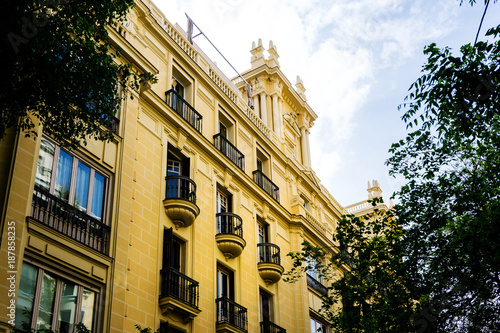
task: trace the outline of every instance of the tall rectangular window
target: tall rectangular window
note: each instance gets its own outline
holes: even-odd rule
[[[19,290],[18,301],[16,305],[16,316],[15,327],[23,331],[42,330],[49,330],[61,333],[74,333],[76,328],[76,324],[82,322],[91,332],[95,332],[95,313],[98,308],[96,303],[98,292],[93,290],[87,286],[83,286],[73,281],[61,278],[54,273],[25,262],[22,265],[21,281]]]
[[[273,322],[273,314],[272,295],[262,290],[260,290],[260,295],[259,293],[260,301],[260,312],[261,322]]]
[[[107,188],[109,180],[105,175],[78,158],[68,153],[52,142],[44,137],[42,137],[40,150],[38,160],[35,185],[38,190],[42,190],[48,192],[56,197],[101,221],[103,220],[103,211],[106,197]]]
[[[233,272],[228,269],[224,267],[219,265],[217,268],[217,298],[223,297],[234,300],[234,277]]]

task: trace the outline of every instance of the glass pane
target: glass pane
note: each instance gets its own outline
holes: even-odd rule
[[[38,160],[36,177],[35,181],[35,185],[49,192],[52,173],[52,169],[55,149],[55,145],[54,145],[44,138],[42,138]]]
[[[95,172],[93,186],[91,216],[92,216],[100,220],[102,219],[102,214],[104,199],[104,195],[105,177],[97,172]]]
[[[59,333],[73,333],[75,324],[76,305],[77,301],[78,290],[78,286],[73,283],[69,282],[63,282],[62,285],[61,298],[60,305],[58,323],[59,321]]]
[[[315,320],[311,318],[310,321],[311,329],[311,333],[318,333],[317,329],[316,328],[316,324]]]
[[[76,185],[74,205],[76,208],[82,211],[87,212],[87,208],[89,189],[90,173],[90,169],[91,168],[80,162],[78,162]]]
[[[38,269],[32,265],[27,263],[23,262],[22,267],[21,277],[16,307],[15,327],[22,330],[26,331],[30,331],[30,327],[32,315],[33,303],[35,295]]]
[[[73,157],[67,153],[60,149],[59,159],[58,161],[56,183],[54,193],[57,197],[62,199],[67,202],[69,198],[70,187],[71,181],[71,173],[72,169]]]
[[[167,175],[180,175],[181,173],[181,165],[180,161],[170,160],[168,160],[167,165]]]
[[[45,272],[43,276],[42,289],[40,299],[40,303],[38,311],[37,329],[51,329],[52,323],[53,311],[55,290],[56,288],[56,280],[47,274]]]
[[[95,302],[96,295],[95,292],[85,289],[83,291],[82,303],[81,314],[81,323],[86,326],[85,327],[91,331],[92,331],[93,323],[93,317]]]

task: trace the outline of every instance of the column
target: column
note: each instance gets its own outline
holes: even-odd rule
[[[258,95],[254,95],[253,98],[254,111],[258,116],[260,112],[259,109],[259,99]]]
[[[307,144],[306,129],[304,125],[302,128],[301,126],[301,140],[302,156],[302,160],[303,164],[306,168],[310,167],[308,165],[309,158],[308,157],[308,155],[309,154]]]
[[[309,135],[310,133],[308,129],[306,129],[306,140],[307,158],[307,165],[310,169],[311,167],[311,155],[310,150]]]
[[[281,138],[284,138],[284,133],[283,116],[283,108],[282,101],[280,98],[278,101],[279,106],[278,109],[279,112],[278,113],[279,120],[280,132]]]
[[[261,109],[261,119],[266,126],[267,126],[267,97],[265,93],[261,93],[260,95]]]
[[[280,120],[280,113],[278,100],[278,96],[279,95],[275,94],[272,96],[273,114],[274,130],[278,135],[281,133]]]

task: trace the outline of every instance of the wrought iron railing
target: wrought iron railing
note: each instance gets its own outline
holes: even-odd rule
[[[222,324],[226,323],[239,329],[247,332],[248,328],[247,309],[233,301],[225,297],[220,298],[216,299],[217,309],[217,324]]]
[[[322,295],[326,295],[327,293],[327,288],[320,282],[313,277],[306,273],[307,281],[307,285]]]
[[[107,254],[110,234],[110,227],[97,219],[91,216],[51,194],[49,192],[38,187],[35,187],[33,195],[31,211],[31,218],[89,247],[102,253]]]
[[[214,135],[214,146],[233,162],[237,167],[244,171],[245,162],[244,159],[244,155],[229,141],[223,136],[219,132],[219,134]]]
[[[254,182],[266,192],[270,195],[278,202],[279,202],[279,188],[263,173],[259,170],[255,170],[254,172],[253,170],[253,178]]]
[[[277,325],[272,322],[268,321],[262,321],[264,322],[260,322],[260,332],[263,333],[286,333],[286,330],[283,328]]]
[[[258,245],[257,243],[259,258],[259,263],[272,263],[280,265],[280,249],[277,245],[270,243],[259,243]]]
[[[166,176],[166,192],[165,199],[180,199],[187,200],[195,204],[196,204],[196,185],[194,181],[189,178],[184,176],[175,175]]]
[[[199,113],[187,102],[173,89],[171,89],[165,93],[166,95],[166,101],[167,105],[171,108],[194,128],[200,133],[202,133],[202,115]]]
[[[198,308],[199,296],[199,283],[176,270],[172,268],[168,268],[160,270],[161,278],[161,291],[160,298],[167,297],[172,297],[185,303],[195,308]]]
[[[243,238],[242,221],[241,217],[235,214],[228,212],[222,213],[216,213],[217,226],[217,230],[218,234],[233,234]]]

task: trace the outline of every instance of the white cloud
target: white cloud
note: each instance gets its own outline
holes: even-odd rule
[[[456,19],[460,8],[455,0],[434,1],[430,0],[336,0],[315,0],[311,1],[295,0],[256,0],[252,1],[234,0],[173,0],[163,1],[157,0],[157,4],[172,23],[178,22],[185,27],[184,11],[188,13],[231,63],[241,72],[250,67],[250,49],[252,41],[262,38],[265,49],[270,39],[277,45],[282,70],[293,85],[296,75],[300,75],[307,90],[308,102],[319,117],[312,129],[311,139],[313,167],[327,188],[332,189],[337,170],[353,167],[348,164],[355,161],[357,148],[351,145],[353,133],[365,135],[356,131],[360,123],[372,120],[358,118],[362,111],[368,117],[383,117],[396,110],[372,110],[372,106],[366,103],[377,85],[387,85],[387,91],[409,83],[408,78],[398,77],[389,84],[380,76],[383,70],[390,69],[394,72],[422,53],[423,46],[454,31],[460,23]],[[235,74],[212,52],[204,47],[204,51],[215,59],[229,78]],[[372,179],[372,174],[352,174],[353,178]],[[381,135],[390,135],[390,130],[381,128]],[[384,166],[380,165],[375,173],[382,175]],[[379,147],[384,155],[389,147]],[[337,180],[334,186],[341,186],[342,180]],[[397,105],[401,100],[394,100],[392,105]],[[202,36],[194,40],[200,44]]]

